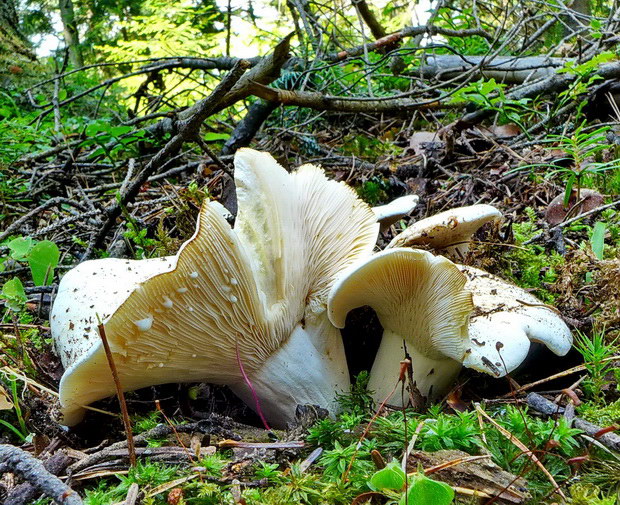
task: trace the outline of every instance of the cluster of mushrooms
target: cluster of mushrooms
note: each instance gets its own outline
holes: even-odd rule
[[[144,260],[102,259],[83,262],[63,276],[51,315],[52,336],[65,369],[60,385],[60,401],[64,425],[75,425],[83,418],[85,405],[114,394],[116,389],[98,329],[101,320],[122,387],[126,391],[170,382],[204,382],[226,385],[252,408],[259,409],[270,424],[281,428],[294,419],[297,404],[314,404],[337,413],[336,396],[349,388],[349,374],[340,331],[350,310],[367,304],[375,310],[385,331],[370,376],[369,388],[378,402],[384,400],[398,380],[400,364],[406,353],[411,358],[414,382],[420,393],[431,400],[440,398],[452,388],[462,365],[500,377],[514,370],[525,359],[532,341],[544,343],[557,355],[567,354],[573,342],[570,331],[556,312],[528,293],[485,272],[450,261],[466,252],[471,235],[484,223],[502,216],[494,207],[483,205],[454,209],[417,222],[394,239],[384,251],[373,254],[380,228],[409,213],[418,201],[414,195],[371,210],[346,184],[328,180],[321,169],[307,164],[288,174],[269,154],[241,148],[235,156],[235,177],[238,207],[234,228],[227,223],[225,209],[216,202],[207,202],[200,211],[196,231],[175,256]]]

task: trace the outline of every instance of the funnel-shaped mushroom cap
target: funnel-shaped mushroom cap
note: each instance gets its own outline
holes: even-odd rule
[[[455,378],[470,344],[467,334],[467,326],[473,306],[471,293],[464,289],[466,278],[450,260],[422,250],[402,249],[389,249],[353,266],[338,279],[331,290],[328,301],[329,318],[336,327],[344,327],[347,313],[354,308],[367,305],[375,310],[384,329],[383,339],[371,372],[369,388],[375,391],[375,400],[382,401],[396,383],[399,370],[399,363],[405,356],[405,349],[412,359],[413,373],[417,387],[423,395],[433,397],[442,395]]]
[[[376,216],[382,231],[386,230],[390,226],[410,213],[417,205],[419,201],[419,197],[416,195],[407,195],[396,199],[385,205],[374,207],[372,209]]]
[[[517,368],[527,356],[532,341],[544,344],[554,353],[561,356],[567,354],[572,345],[572,337],[569,329],[556,311],[522,289],[481,270],[472,267],[458,266],[468,279],[466,286],[473,294],[475,309],[469,327],[471,347],[462,365],[499,377],[503,376]]]
[[[333,409],[335,395],[348,387],[348,373],[343,347],[337,331],[327,322],[326,297],[338,271],[371,252],[379,229],[372,211],[346,185],[327,180],[320,168],[305,165],[290,175],[267,154],[243,148],[235,158],[239,214],[233,231],[217,207],[207,204],[201,209],[196,232],[175,257],[126,263],[121,260],[100,260],[83,263],[62,279],[51,318],[52,333],[66,369],[60,385],[60,398],[65,424],[76,424],[83,414],[83,406],[115,393],[106,357],[96,331],[97,315],[102,318],[123,389],[128,390],[170,382],[202,381],[230,385],[243,399],[251,396],[241,374],[241,365],[249,378],[270,421],[281,427],[294,418],[295,404],[313,403]],[[63,352],[74,344],[76,351]]]
[[[481,226],[490,221],[499,220],[502,216],[501,212],[491,205],[480,204],[467,207],[455,208],[424,219],[413,224],[394,238],[387,248],[404,247],[410,247],[418,245],[426,245],[437,251],[445,250],[451,257],[462,258],[469,249],[469,243],[473,235]]]

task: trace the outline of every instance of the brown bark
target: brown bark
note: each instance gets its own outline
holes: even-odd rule
[[[353,0],[353,4],[358,11],[365,23],[370,29],[372,34],[375,39],[379,39],[386,36],[388,34],[378,21],[373,11],[369,7],[365,0]]]
[[[83,59],[80,46],[79,35],[75,19],[75,12],[72,0],[59,0],[59,6],[60,14],[63,25],[63,35],[66,46],[68,48],[70,61],[75,68],[79,68],[84,66]]]

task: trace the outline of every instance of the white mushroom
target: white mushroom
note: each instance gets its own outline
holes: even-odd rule
[[[466,278],[451,261],[443,257],[431,255],[428,251],[399,248],[384,251],[354,265],[336,281],[329,296],[328,303],[329,317],[333,324],[340,328],[344,327],[347,313],[354,308],[367,305],[374,309],[384,329],[382,340],[370,374],[369,389],[373,391],[376,402],[382,402],[394,387],[399,371],[399,362],[408,354],[412,360],[413,378],[420,393],[432,399],[443,395],[456,379],[470,344],[467,334],[467,326],[473,307],[471,293],[465,289]],[[400,395],[390,401],[395,404],[400,403]]]
[[[381,228],[381,232],[385,230],[394,223],[408,215],[417,205],[419,201],[419,197],[416,195],[407,195],[396,199],[385,205],[374,207],[372,209],[376,216]]]
[[[571,349],[572,337],[568,328],[554,310],[523,290],[483,271],[470,267],[456,265],[447,259],[421,250],[397,248],[386,250],[349,268],[334,284],[328,300],[329,317],[336,327],[344,327],[347,312],[367,304],[375,310],[385,331],[370,376],[369,386],[377,402],[383,401],[393,389],[399,372],[399,363],[407,354],[411,356],[414,381],[421,394],[432,400],[439,398],[448,392],[457,377],[462,365],[500,377],[516,369],[527,356],[531,341],[543,343],[556,354],[564,355]],[[397,394],[389,403],[401,405],[401,397]]]
[[[51,320],[52,334],[66,370],[60,385],[60,399],[65,424],[75,425],[83,416],[83,407],[116,391],[96,327],[98,315],[102,319],[124,390],[131,390],[160,383],[202,381],[228,385],[254,409],[257,405],[241,371],[242,367],[258,397],[261,410],[273,425],[282,426],[294,418],[295,405],[311,403],[335,410],[335,396],[348,388],[349,379],[340,332],[328,322],[325,299],[338,272],[358,259],[371,253],[379,229],[372,212],[347,185],[327,180],[321,169],[307,165],[289,174],[267,154],[243,148],[235,157],[235,176],[239,209],[234,231],[211,203],[202,207],[196,232],[174,257],[144,261],[98,260],[81,263],[63,278],[53,307]]]
[[[393,239],[387,248],[406,247],[421,245],[426,245],[437,251],[444,251],[451,257],[458,259],[463,257],[469,249],[469,244],[474,233],[487,222],[500,220],[502,213],[491,205],[479,204],[466,207],[455,208],[429,217],[414,223]]]
[[[462,365],[499,377],[506,375],[516,369],[525,360],[530,348],[530,342],[542,343],[558,356],[566,355],[572,347],[572,336],[569,329],[555,309],[543,303],[534,296],[522,289],[484,271],[471,267],[459,265],[459,269],[467,276],[468,280],[465,287],[472,292],[475,309],[469,327],[469,335],[472,345]]]

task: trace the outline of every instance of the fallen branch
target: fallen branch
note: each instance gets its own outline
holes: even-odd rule
[[[27,505],[35,501],[40,493],[35,485],[29,482],[25,482],[11,489],[5,501],[5,505]],[[59,450],[42,463],[44,467],[50,474],[58,476],[65,470],[72,460],[64,451]]]
[[[492,42],[493,36],[481,29],[472,29],[456,30],[438,27],[431,25],[423,25],[421,26],[412,26],[406,27],[399,31],[388,35],[375,41],[336,53],[327,56],[326,60],[332,62],[338,62],[350,57],[354,57],[362,55],[366,52],[370,52],[375,51],[384,47],[393,45],[405,38],[426,34],[430,36],[437,35],[442,35],[452,37],[459,37],[480,36]]]
[[[12,473],[22,478],[34,486],[42,493],[50,497],[57,503],[61,505],[84,505],[78,494],[65,484],[58,478],[46,470],[42,462],[28,453],[12,445],[0,444],[0,473]]]
[[[163,438],[176,433],[194,433],[211,434],[228,439],[239,439],[241,438],[232,431],[236,428],[236,424],[226,417],[212,414],[209,418],[198,422],[174,426],[165,424],[161,424],[150,430],[134,437],[134,442],[136,446],[146,445],[149,439]],[[68,470],[68,474],[71,475],[83,470],[96,464],[108,460],[118,450],[127,448],[127,441],[122,441],[111,445],[71,465]]]
[[[386,99],[380,98],[375,100],[364,98],[357,100],[349,98],[345,100],[338,96],[324,95],[318,92],[294,91],[268,87],[254,82],[251,87],[251,93],[270,102],[284,105],[306,107],[316,110],[357,113],[379,113],[408,114],[413,110],[429,110],[455,108],[462,108],[466,105],[462,103],[458,104],[434,100],[419,102],[403,98]]]

